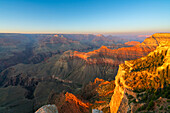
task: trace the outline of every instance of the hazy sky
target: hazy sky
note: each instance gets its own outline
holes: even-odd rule
[[[0,0],[0,32],[34,32],[65,33],[108,33],[137,32],[170,32],[170,0]]]

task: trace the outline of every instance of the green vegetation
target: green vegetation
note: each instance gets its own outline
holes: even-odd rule
[[[165,88],[160,89],[156,89],[152,88],[153,89],[147,89],[145,92],[145,94],[139,95],[138,94],[138,98],[141,97],[141,100],[137,103],[145,103],[144,105],[139,108],[138,109],[137,111],[147,110],[149,111],[150,109],[151,111],[154,105],[154,101],[156,101],[159,97],[168,98],[169,98],[169,95],[167,94],[170,94],[170,89],[169,91],[170,85],[167,86],[163,87]],[[163,106],[161,106],[160,109],[161,111],[163,108]],[[160,105],[157,104],[158,108]]]
[[[124,80],[126,80],[125,84],[133,88],[134,90],[134,92],[139,93],[146,91],[148,89],[153,89],[151,88],[157,89],[161,87],[162,88],[166,87],[170,82],[170,70],[170,66],[168,65],[163,69],[159,69],[158,71],[158,67],[163,65],[165,56],[166,56],[167,52],[167,50],[163,50],[160,52],[154,52],[154,54],[150,55],[147,56],[142,59],[141,58],[139,59],[127,62],[127,64],[132,65],[132,69],[130,73],[129,70],[130,66],[125,65],[126,63],[122,65],[125,70],[126,70],[126,74],[123,76]],[[168,92],[167,92],[162,96],[166,97],[168,94]]]
[[[130,99],[135,98],[131,95],[128,95],[128,99]]]
[[[170,89],[169,91],[170,85],[167,86],[161,89],[153,89],[155,88],[146,90],[146,92],[142,97],[141,102],[146,102],[147,101],[148,103],[148,100],[156,100],[160,97],[167,98],[169,98],[169,95],[167,94],[170,94]]]
[[[163,50],[159,52],[154,52],[154,53],[142,58],[135,60],[130,61],[124,64],[123,67],[127,72],[125,73],[123,77],[127,86],[130,86],[137,95],[137,97],[138,101],[136,102],[136,101],[135,97],[134,99],[130,96],[127,94],[126,94],[129,100],[129,105],[131,102],[136,103],[144,103],[140,108],[138,108],[136,112],[145,110],[146,111],[147,109],[147,112],[152,111],[153,111],[155,102],[157,102],[160,97],[170,99],[170,83],[170,66],[165,64],[167,64],[167,62],[165,59],[165,58],[167,54],[167,50]],[[158,108],[159,106],[161,111],[163,109],[167,111],[168,107],[163,108],[164,105],[160,107],[161,104],[157,104]],[[129,67],[131,69],[133,70],[129,70]]]
[[[170,106],[168,106],[168,109],[170,109]]]
[[[131,70],[132,72],[141,71],[145,71],[143,70],[150,72],[150,73],[154,73],[156,72],[156,68],[159,66],[161,66],[164,62],[164,57],[166,56],[167,52],[167,50],[164,51],[160,52],[162,53],[157,52],[159,53],[154,53],[154,55],[152,56],[147,56],[145,60],[139,59],[133,61],[134,66],[133,64],[133,70]]]
[[[145,109],[150,110],[151,110],[151,109],[154,105],[154,103],[152,99],[149,103],[147,108]]]
[[[161,106],[159,110],[163,110],[163,106]]]
[[[144,104],[144,105],[137,109],[137,111],[141,111],[146,109],[147,108],[147,104]]]

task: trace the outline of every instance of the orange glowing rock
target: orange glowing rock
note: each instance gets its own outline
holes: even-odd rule
[[[101,34],[97,34],[96,36],[100,37],[104,35]]]
[[[95,103],[106,103],[106,101],[95,101]]]
[[[105,85],[111,83],[108,81],[104,81],[106,82],[102,82],[101,84],[98,85],[100,86]],[[103,80],[103,79],[102,78],[102,80]]]
[[[95,84],[98,83],[104,82],[104,80],[102,79],[96,78],[94,81]]]
[[[115,79],[115,82],[116,86],[114,90],[114,93],[110,102],[110,109],[111,113],[123,112],[127,112],[131,109],[132,113],[135,110],[130,108],[133,108],[128,105],[127,106],[128,98],[126,97],[126,93],[127,95],[131,95],[136,98],[137,98],[137,94],[134,90],[146,89],[150,89],[152,88],[156,89],[164,87],[164,83],[169,83],[167,73],[162,77],[160,72],[163,70],[169,69],[168,65],[169,61],[169,56],[170,38],[170,33],[157,33],[146,39],[143,43],[139,44],[132,48],[137,51],[149,51],[154,49],[156,45],[157,46],[156,50],[155,50],[151,52],[146,56],[139,59],[129,61],[125,61],[125,64],[123,64],[119,65],[119,69]],[[159,59],[158,63],[159,62],[163,62],[163,64],[159,65],[152,63],[155,62],[155,59]],[[163,80],[164,80],[162,84],[161,82],[163,81],[158,81],[162,79]],[[158,56],[162,55],[165,57],[160,57]],[[136,50],[136,48],[139,48],[139,50]],[[143,70],[140,68],[141,67],[143,67]],[[137,70],[133,71],[132,70],[136,69]],[[166,55],[165,51],[167,51]],[[135,106],[138,104],[134,104]],[[140,67],[137,66],[141,65]],[[125,48],[120,48],[123,49]],[[138,53],[141,54],[140,52]],[[126,73],[128,72],[129,74]]]
[[[65,95],[65,101],[71,102],[72,103],[73,102],[77,104],[75,105],[79,105],[83,107],[89,108],[89,104],[88,103],[84,103],[80,100],[74,95],[70,93],[67,92]]]
[[[57,33],[55,36],[54,34],[54,37],[58,37]]]
[[[137,41],[129,41],[131,42],[127,42],[123,44],[130,45],[136,45],[141,43]]]
[[[108,91],[107,94],[106,92],[104,96],[107,96],[109,94],[113,94],[114,92],[114,90],[110,90],[112,91]]]

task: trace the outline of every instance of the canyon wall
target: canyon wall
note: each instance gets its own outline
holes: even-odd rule
[[[150,106],[143,100],[141,99],[144,97],[139,95],[151,95],[152,97],[152,94],[147,94],[146,92],[151,89],[157,89],[162,88],[166,89],[170,83],[169,81],[170,77],[169,75],[170,65],[170,34],[155,34],[149,39],[157,39],[155,40],[149,40],[147,39],[146,41],[153,44],[159,44],[159,45],[156,50],[155,50],[146,56],[136,60],[129,61],[125,61],[125,63],[120,65],[119,66],[118,74],[117,75],[115,79],[115,82],[116,86],[114,92],[114,93],[110,102],[110,107],[111,113],[121,113],[134,112],[141,109],[146,112],[146,111],[143,106],[147,106],[146,107],[147,110],[151,110],[147,107]],[[156,111],[158,108],[154,105],[152,111]],[[157,102],[156,98],[153,102],[155,105]],[[144,108],[139,108],[142,107]]]

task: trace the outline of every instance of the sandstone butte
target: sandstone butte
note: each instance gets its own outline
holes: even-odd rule
[[[98,37],[102,37],[104,35],[100,34],[95,35]]]
[[[170,34],[168,33],[157,33],[155,34],[154,34],[148,38],[146,38],[143,42],[136,45],[132,47],[125,47],[117,49],[113,49],[113,50],[106,47],[107,46],[102,46],[102,47],[96,50],[92,51],[85,53],[87,52],[77,52],[79,51],[70,52],[69,54],[71,58],[79,58],[84,60],[88,63],[90,64],[103,63],[113,64],[118,65],[124,62],[120,62],[119,59],[134,59],[139,58],[145,56],[152,51],[156,49],[156,48],[161,42],[168,41],[170,37]],[[101,58],[101,56],[104,56],[104,58]],[[98,57],[97,59],[95,58]],[[116,60],[117,59],[119,60]]]
[[[125,70],[124,65],[126,65],[131,71],[133,68],[133,61],[125,61],[125,64],[120,64],[119,67],[118,74],[116,75],[115,82],[116,86],[114,92],[114,93],[110,102],[110,109],[111,113],[125,113],[129,111],[130,111],[133,113],[135,108],[134,105],[128,105],[128,100],[126,94],[129,94],[135,97],[136,97],[136,95],[133,91],[133,87],[130,86],[126,84],[126,80],[124,78],[126,75],[127,70]],[[160,54],[163,50],[167,50],[167,53],[165,59],[164,57],[164,62],[162,66],[158,67],[157,66],[157,73],[158,73],[159,70],[163,70],[163,69],[167,68],[168,65],[170,65],[170,33],[157,33],[148,38],[142,43],[131,48],[133,48],[140,47],[147,44],[148,46],[149,44],[152,51],[153,49],[153,48],[159,44],[159,46],[152,52],[148,54],[148,56],[152,56],[154,54],[159,52]],[[151,79],[158,75],[158,74],[150,74],[150,78],[148,79]],[[142,60],[146,59],[146,57],[141,57],[143,58],[139,58]],[[127,78],[131,78],[129,77],[127,76]],[[139,73],[141,73],[140,70]],[[144,49],[147,50],[149,49]],[[139,82],[141,81],[136,81]]]

